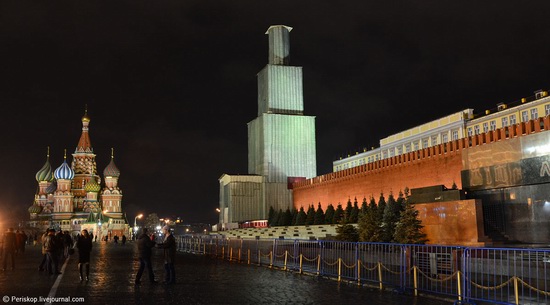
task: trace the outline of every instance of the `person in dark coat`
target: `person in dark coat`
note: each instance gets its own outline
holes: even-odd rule
[[[160,248],[164,249],[164,259],[165,275],[165,279],[164,284],[175,284],[175,268],[174,264],[175,262],[176,244],[174,236],[171,234],[169,226],[163,226],[163,232],[165,235],[163,242],[157,245],[159,249]]]
[[[16,235],[13,231],[13,228],[9,228],[5,234],[4,233],[3,250],[3,270],[6,270],[7,266],[8,256],[11,256],[11,266],[13,271],[15,268],[15,253],[17,249],[16,239]]]
[[[143,228],[142,234],[138,237],[137,244],[138,249],[140,265],[138,271],[136,275],[135,284],[138,285],[141,283],[141,277],[143,273],[145,268],[147,268],[150,283],[157,283],[154,277],[154,273],[153,271],[151,259],[152,249],[155,245],[155,242],[150,239],[147,228]]]
[[[92,239],[87,230],[85,228],[79,237],[77,241],[76,246],[78,250],[79,258],[78,265],[80,277],[80,281],[82,281],[84,277],[83,274],[83,268],[85,264],[86,271],[86,281],[89,281],[90,261],[90,255],[92,248]]]
[[[54,229],[49,229],[48,234],[44,237],[43,242],[43,250],[45,254],[46,252],[47,258],[46,267],[49,274],[61,274],[58,268],[58,258],[57,254],[58,248],[57,238],[56,238]]]

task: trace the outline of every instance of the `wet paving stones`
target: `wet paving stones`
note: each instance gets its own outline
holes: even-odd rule
[[[453,304],[453,301],[399,294],[389,291],[381,292],[376,289],[314,276],[273,269],[264,266],[250,265],[186,253],[178,252],[176,263],[176,283],[171,285],[162,284],[164,273],[162,250],[154,249],[152,258],[157,284],[150,284],[146,270],[139,285],[135,286],[135,275],[139,266],[136,245],[131,242],[125,245],[102,242],[95,242],[91,257],[90,281],[80,281],[77,264],[77,253],[69,258],[63,266],[61,275],[50,275],[38,271],[38,266],[41,260],[40,245],[28,247],[24,254],[17,257],[15,270],[0,271],[0,294],[5,304],[26,303],[46,303],[47,296],[54,297],[52,304],[216,304],[350,304],[389,305],[393,304],[444,305]]]

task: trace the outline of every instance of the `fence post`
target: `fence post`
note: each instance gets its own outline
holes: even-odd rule
[[[269,256],[270,254],[270,264],[269,268],[272,268],[273,264],[273,251],[270,251]]]
[[[320,253],[319,255],[318,253],[318,257],[317,270],[317,275],[320,275],[321,257]]]
[[[261,251],[262,250],[258,249],[258,266],[261,266]]]
[[[288,252],[289,251],[285,250],[285,254],[284,263],[283,270],[287,270],[287,260]]]
[[[299,261],[299,273],[302,274],[302,268],[303,256],[300,252]]]
[[[232,261],[232,255],[233,249],[231,246],[230,250],[229,261]]]
[[[514,282],[514,288],[515,300],[515,304],[517,305],[521,304],[519,302],[519,296],[518,283],[518,279],[515,275],[513,278]]]
[[[340,258],[338,258],[338,282],[342,281],[341,280],[341,267],[342,259]]]
[[[250,266],[251,260],[251,251],[252,250],[248,249],[247,254],[247,262]]]
[[[378,264],[378,268],[379,282],[379,289],[382,290],[383,290],[383,286],[382,271],[382,264],[379,260]]]
[[[361,261],[359,258],[357,261],[357,282],[359,286],[361,283],[361,276],[360,272],[361,268]]]
[[[457,271],[457,280],[458,288],[457,286],[458,294],[458,299],[460,303],[462,301],[462,297],[461,280],[461,270]]]
[[[414,282],[414,295],[417,296],[418,296],[417,283],[417,266],[413,266]]]
[[[225,259],[224,254],[225,247],[223,246],[222,245],[222,249],[221,253],[222,251],[221,256],[222,260]]]

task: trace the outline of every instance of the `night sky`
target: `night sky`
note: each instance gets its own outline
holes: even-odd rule
[[[291,27],[291,65],[303,66],[305,115],[316,116],[317,174],[330,173],[334,159],[379,144],[380,138],[467,108],[479,113],[501,102],[512,102],[531,95],[538,89],[550,89],[550,1],[347,1],[339,2],[311,1],[205,0],[189,1],[14,1],[0,2],[0,164],[0,215],[10,218],[27,217],[38,185],[34,177],[46,160],[46,147],[51,146],[51,166],[56,168],[63,162],[63,149],[74,152],[81,133],[81,118],[87,103],[90,120],[90,135],[100,174],[109,162],[111,146],[115,149],[115,162],[121,172],[119,184],[123,192],[123,208],[131,221],[138,213],[156,213],[161,217],[181,216],[188,223],[204,222],[217,223],[218,179],[222,174],[247,174],[247,124],[257,116],[257,74],[268,62],[268,37],[264,33],[270,25],[284,24]]]

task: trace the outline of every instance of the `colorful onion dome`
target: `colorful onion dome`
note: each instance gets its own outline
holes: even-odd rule
[[[30,213],[33,214],[37,214],[41,212],[42,211],[42,207],[40,205],[34,204],[28,209],[29,214]]]
[[[87,192],[94,192],[96,193],[100,191],[101,190],[101,186],[97,183],[93,175],[92,176],[89,182],[85,185],[84,190]]]
[[[37,182],[45,181],[49,182],[53,181],[54,178],[52,169],[51,165],[49,161],[49,146],[48,148],[47,159],[45,163],[40,170],[36,173],[35,177]]]
[[[53,180],[51,184],[45,189],[45,191],[47,194],[51,194],[55,192],[57,188],[57,181],[55,180]]]
[[[57,180],[62,179],[71,180],[73,179],[75,174],[73,170],[69,167],[66,161],[66,149],[65,151],[64,160],[62,165],[55,170],[54,175],[54,176]]]
[[[116,166],[114,162],[113,148],[112,151],[111,160],[107,167],[103,170],[104,177],[118,177],[120,176],[120,172],[118,168]]]

